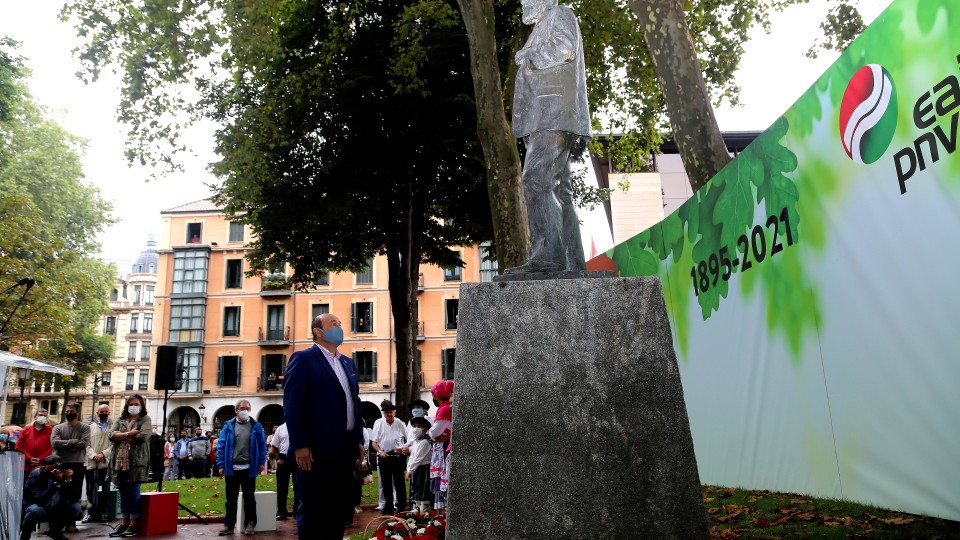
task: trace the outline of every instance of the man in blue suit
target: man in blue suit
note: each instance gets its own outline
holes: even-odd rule
[[[361,457],[363,435],[358,383],[353,360],[339,353],[337,348],[344,341],[340,318],[330,312],[316,318],[311,326],[315,344],[310,348],[293,354],[285,371],[284,382],[284,412],[289,438],[288,456],[294,454],[297,464],[296,477],[300,492],[300,504],[296,511],[298,534],[300,539],[341,540],[345,529],[344,524],[353,512],[350,493],[354,470]]]

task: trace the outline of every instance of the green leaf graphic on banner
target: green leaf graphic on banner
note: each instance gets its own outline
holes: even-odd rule
[[[659,225],[653,227],[617,246],[610,255],[617,267],[621,276],[649,276],[658,274],[660,267],[659,262],[652,252],[648,250],[651,233],[652,229],[659,229]]]
[[[925,34],[929,34],[933,28],[938,14],[942,11],[946,15],[946,11],[942,6],[935,2],[918,2],[916,11],[918,27]]]

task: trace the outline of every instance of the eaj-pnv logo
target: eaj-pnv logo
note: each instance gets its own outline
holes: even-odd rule
[[[880,159],[891,143],[897,124],[897,112],[896,90],[889,72],[878,64],[869,64],[857,71],[848,84],[843,96],[840,112],[839,127],[844,149],[850,158],[858,164],[871,164]]]

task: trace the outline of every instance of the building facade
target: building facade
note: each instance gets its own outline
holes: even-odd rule
[[[331,311],[342,318],[346,342],[339,349],[355,359],[365,416],[378,417],[380,400],[395,398],[395,350],[386,258],[372,259],[365,273],[320,273],[307,293],[293,290],[287,278],[290,268],[277,268],[262,276],[247,277],[250,228],[226,218],[212,202],[200,201],[162,211],[163,224],[160,242],[156,304],[156,342],[179,347],[183,356],[183,388],[169,395],[166,415],[168,432],[197,426],[216,431],[234,415],[234,405],[240,398],[251,400],[253,413],[268,431],[282,422],[283,372],[292,353],[312,345],[311,323],[317,315]],[[430,388],[437,380],[453,378],[456,364],[456,339],[459,284],[491,279],[496,273],[496,262],[481,262],[481,248],[462,248],[465,268],[446,270],[433,266],[422,266],[418,297],[419,349],[423,374],[422,389],[428,397]],[[157,426],[163,417],[161,393],[148,406]]]

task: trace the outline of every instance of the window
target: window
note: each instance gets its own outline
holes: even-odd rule
[[[34,384],[34,392],[41,392],[42,388],[42,383],[38,381],[37,380]]]
[[[151,353],[151,342],[147,341],[141,342],[141,347],[140,362],[149,362]]]
[[[458,299],[447,299],[444,301],[445,307],[445,328],[448,330],[453,330],[457,329],[458,317],[458,307],[459,303]]]
[[[141,304],[141,294],[142,288],[139,284],[133,287],[133,305],[137,306]]]
[[[118,291],[117,289],[113,289],[110,296],[110,300],[113,301],[117,301],[118,299]]]
[[[217,385],[221,387],[239,387],[241,379],[241,356],[221,356],[218,360]]]
[[[126,378],[125,390],[130,391],[134,390],[134,370],[128,368]]]
[[[113,372],[102,372],[101,377],[101,386],[106,387],[111,385],[112,373]]]
[[[366,268],[363,272],[355,273],[355,281],[357,285],[365,284],[368,285],[373,285],[373,259],[368,259]]]
[[[13,424],[23,425],[26,424],[25,417],[27,403],[23,402],[13,403],[11,422]]]
[[[152,333],[152,328],[153,314],[144,314],[143,319],[143,333]]]
[[[201,378],[203,350],[201,347],[187,347],[183,349],[184,352],[183,359],[184,379],[182,392],[200,392],[201,388]]]
[[[40,408],[47,409],[50,417],[54,416],[59,414],[59,405],[58,400],[41,400],[40,404]]]
[[[242,259],[232,259],[227,260],[226,273],[226,279],[225,288],[230,289],[237,289],[242,288]]]
[[[268,320],[267,329],[267,334],[266,338],[268,341],[281,340],[285,339],[284,334],[284,305],[269,305],[267,309],[267,316]]]
[[[442,378],[445,380],[450,380],[454,379],[456,348],[442,349]]]
[[[376,352],[370,351],[356,351],[353,355],[356,362],[357,370],[357,378],[358,382],[376,382]]]
[[[372,302],[358,302],[352,304],[351,323],[351,331],[361,333],[373,333]]]
[[[494,277],[498,275],[498,264],[496,259],[490,259],[491,242],[485,242],[480,245],[480,282],[491,282]]]
[[[129,343],[128,352],[128,356],[127,361],[130,362],[136,361],[137,344],[138,343],[134,341]]]
[[[229,242],[242,242],[244,235],[244,226],[242,222],[236,221],[231,221],[229,225]]]
[[[172,293],[206,293],[208,261],[208,252],[197,250],[195,251],[177,251],[174,255],[174,270],[172,288]]]
[[[144,301],[145,305],[151,306],[154,305],[155,286],[151,285],[145,286]]]
[[[205,305],[203,298],[188,298],[184,299],[170,299],[171,306],[169,342],[173,343],[182,342],[202,342],[204,325]]]
[[[105,328],[104,332],[108,335],[116,335],[116,317],[111,316],[106,318]]]
[[[223,337],[240,337],[240,328],[239,324],[240,316],[240,306],[229,306],[224,308],[223,327]]]
[[[314,275],[313,286],[329,286],[329,272],[325,270],[315,271]]]
[[[268,354],[262,356],[261,380],[260,384],[262,389],[267,390],[282,390],[284,369],[285,371],[287,357],[283,354]]]
[[[201,243],[202,223],[188,223],[186,230],[186,243]]]
[[[130,329],[130,333],[138,333],[138,328],[137,330],[139,320],[139,316],[140,315],[136,314],[131,315]]]
[[[443,272],[444,281],[460,281],[462,276],[460,267],[454,267],[456,268],[444,269]]]
[[[138,390],[148,390],[149,370],[147,369],[141,369],[139,375],[139,381]]]
[[[309,322],[308,320],[309,330],[312,338],[312,324],[315,319],[322,314],[329,313],[329,304],[313,304],[311,307],[311,317]]]

